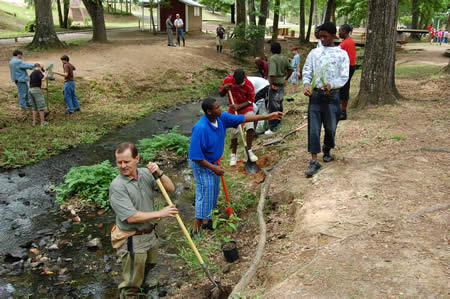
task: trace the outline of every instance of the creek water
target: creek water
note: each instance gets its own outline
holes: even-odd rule
[[[167,133],[172,127],[179,126],[180,134],[189,135],[194,124],[201,116],[201,107],[198,99],[154,113],[106,136],[94,144],[77,147],[33,165],[13,170],[0,170],[0,252],[1,256],[0,275],[0,298],[14,298],[30,296],[30,298],[114,298],[117,294],[117,278],[120,273],[120,265],[110,244],[109,232],[114,222],[114,213],[110,210],[100,216],[96,213],[81,215],[81,223],[74,223],[59,207],[55,202],[55,194],[48,191],[50,186],[60,183],[71,167],[83,165],[90,165],[107,160],[114,162],[114,149],[117,144],[124,141],[136,142],[143,138],[151,138],[153,134]],[[155,277],[155,287],[151,297],[164,296],[183,281],[183,273],[177,261],[172,241],[161,241],[158,264],[152,271]],[[183,219],[189,223],[193,216],[192,200],[193,202],[192,180],[186,163],[173,168],[164,170],[177,185],[177,192],[170,197],[175,201]],[[157,230],[162,238],[176,234],[181,238],[175,220],[164,219],[158,226]],[[28,250],[35,247],[40,250],[45,262],[33,270],[29,267],[34,261],[35,255]],[[99,237],[103,246],[94,250],[89,250],[86,245],[87,240]],[[13,259],[10,255],[23,257]],[[50,248],[55,245],[59,248]]]

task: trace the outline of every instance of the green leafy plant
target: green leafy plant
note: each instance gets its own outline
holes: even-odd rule
[[[56,197],[59,204],[63,204],[69,199],[75,197],[80,198],[81,203],[84,204],[90,202],[94,202],[97,207],[104,208],[108,208],[109,204],[108,192],[110,183],[119,173],[117,168],[112,166],[109,161],[104,161],[104,162],[90,166],[73,167],[64,177],[64,183],[59,185],[54,189],[57,193]]]
[[[154,135],[153,138],[148,138],[140,140],[138,144],[138,148],[140,157],[145,161],[150,161],[157,160],[157,156],[159,152],[164,151],[170,151],[174,152],[177,156],[186,156],[189,148],[189,138],[183,135],[179,134],[179,127],[174,127],[170,132],[166,134]]]
[[[231,234],[237,230],[238,224],[242,219],[234,215],[231,215],[227,218],[222,217],[222,216],[217,208],[211,211],[212,222],[213,230],[214,228],[217,236],[221,236],[224,242],[229,242],[230,240],[229,236],[225,235],[222,230],[222,228],[227,232]]]
[[[230,45],[231,53],[234,57],[241,58],[249,56],[255,55],[257,42],[264,34],[265,28],[256,25],[250,24],[244,27],[238,24],[234,29],[234,33],[235,37],[231,40]]]

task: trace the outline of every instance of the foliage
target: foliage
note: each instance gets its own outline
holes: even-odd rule
[[[227,11],[230,9],[230,5],[234,4],[235,1],[233,0],[200,0],[199,2],[204,5],[211,9],[213,11],[215,11],[219,9],[222,10]]]
[[[367,17],[368,4],[368,0],[337,0],[336,5],[336,12],[339,17],[344,16],[349,16],[348,23],[355,27],[359,27],[362,21],[366,19]]]
[[[241,58],[252,56],[256,55],[257,48],[256,50],[257,41],[265,34],[265,29],[257,25],[249,24],[245,27],[240,24],[235,27],[234,31],[235,37],[231,41],[230,45],[231,53],[234,57]]]
[[[188,151],[189,145],[189,138],[180,134],[179,133],[179,127],[174,127],[169,133],[165,134],[155,135],[151,138],[141,139],[138,144],[139,156],[145,161],[152,161],[159,158],[156,157],[160,151],[165,151],[169,150],[174,152],[177,156],[186,156]]]
[[[226,235],[223,231],[224,230],[228,233],[232,233],[236,231],[238,226],[238,222],[242,221],[242,219],[234,215],[231,215],[227,218],[222,217],[218,209],[216,208],[211,211],[212,223],[214,229],[217,237],[222,237],[224,242],[228,242],[230,241],[230,237]]]
[[[34,20],[30,20],[32,21],[27,22],[24,28],[24,31],[27,32],[34,32],[36,28],[36,21]]]
[[[64,177],[64,183],[59,185],[54,189],[57,193],[56,197],[58,203],[62,203],[74,196],[80,197],[83,203],[90,201],[95,203],[95,205],[101,208],[107,208],[109,205],[108,191],[111,182],[119,173],[117,168],[112,166],[108,160],[101,163],[89,166],[72,167],[68,173]]]

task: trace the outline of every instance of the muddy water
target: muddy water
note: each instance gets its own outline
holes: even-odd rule
[[[0,171],[0,252],[1,256],[0,277],[0,298],[4,298],[31,295],[35,298],[109,298],[115,297],[120,266],[110,245],[109,232],[115,218],[111,211],[99,215],[95,213],[82,216],[81,223],[74,223],[60,211],[55,201],[55,194],[47,191],[50,186],[59,183],[72,166],[89,165],[106,160],[113,161],[113,150],[118,143],[125,141],[135,142],[143,138],[150,138],[154,134],[164,133],[178,125],[182,134],[189,135],[193,126],[201,115],[199,102],[194,100],[189,103],[173,107],[167,110],[154,113],[105,137],[96,144],[78,147],[34,165],[20,169]],[[179,285],[183,278],[175,257],[175,248],[171,247],[172,241],[162,241],[158,265],[153,271],[158,287],[153,290],[153,297],[163,296],[169,291]],[[183,164],[174,169],[164,169],[172,178],[177,185],[177,192],[172,196],[180,210],[181,216],[188,222],[193,216],[191,182],[190,177],[186,172],[187,165]],[[157,229],[163,239],[178,233],[175,221],[162,221]],[[30,259],[23,258],[25,262],[16,262],[11,258],[6,258],[7,253],[17,252],[25,249]],[[99,237],[103,246],[94,250],[89,250],[86,245],[87,240]],[[45,262],[34,270],[30,267],[39,253],[43,257]],[[34,254],[28,251],[29,246],[37,248],[42,252]],[[58,246],[53,251],[48,248]]]

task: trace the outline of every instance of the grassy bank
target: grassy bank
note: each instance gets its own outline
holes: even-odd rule
[[[181,74],[172,68],[158,77],[146,78],[136,78],[132,82],[128,77],[121,75],[106,74],[97,80],[88,80],[78,77],[76,91],[80,101],[82,112],[68,116],[64,115],[65,109],[64,99],[62,94],[63,84],[62,80],[50,82],[49,87],[48,98],[44,90],[49,107],[50,113],[48,126],[31,126],[31,112],[18,111],[17,106],[16,89],[11,89],[1,98],[6,98],[5,109],[0,110],[0,167],[9,168],[19,167],[37,162],[41,159],[47,158],[64,150],[83,144],[93,143],[105,134],[134,121],[154,111],[170,106],[185,102],[193,97],[203,97],[215,90],[226,73],[205,65],[200,71]]]

